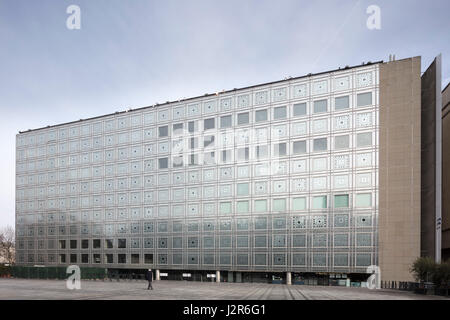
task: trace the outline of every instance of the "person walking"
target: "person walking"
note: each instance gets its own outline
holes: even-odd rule
[[[152,284],[153,278],[153,273],[151,269],[147,269],[149,270],[146,273],[146,278],[148,282],[148,288],[146,289],[151,290],[149,289],[153,290]]]

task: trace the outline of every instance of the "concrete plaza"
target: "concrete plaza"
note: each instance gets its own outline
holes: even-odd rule
[[[10,299],[41,300],[65,299],[74,300],[112,300],[116,299],[137,300],[177,300],[190,299],[223,300],[227,299],[236,300],[375,300],[398,300],[449,299],[444,297],[419,295],[409,292],[394,290],[371,290],[366,288],[336,287],[270,284],[250,283],[218,283],[162,280],[153,282],[154,290],[147,290],[147,281],[91,281],[87,280],[81,281],[81,290],[70,290],[66,288],[66,282],[61,280],[9,279],[0,279],[0,300]]]

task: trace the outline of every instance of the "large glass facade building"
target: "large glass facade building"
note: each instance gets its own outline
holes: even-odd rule
[[[379,265],[380,115],[380,67],[384,63],[378,62],[197,97],[23,132],[17,135],[16,203],[17,243],[17,263],[25,265],[76,265],[126,269],[189,270],[244,272],[283,272],[366,273],[368,266]]]

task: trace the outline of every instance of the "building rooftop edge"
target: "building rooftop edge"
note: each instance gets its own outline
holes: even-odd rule
[[[208,97],[216,96],[233,92],[240,90],[244,90],[253,88],[261,86],[270,85],[286,81],[290,81],[297,80],[305,78],[339,71],[343,71],[366,66],[379,64],[384,63],[383,59],[375,62],[369,62],[360,65],[348,66],[341,68],[315,73],[311,73],[301,76],[288,78],[286,79],[263,83],[240,88],[236,88],[229,90],[223,91],[216,93],[202,95],[179,100],[169,101],[159,104],[148,106],[135,108],[131,108],[128,110],[122,111],[118,111],[111,113],[93,117],[53,125],[20,131],[18,134],[21,134],[46,129],[53,128],[69,124],[72,124],[91,120],[124,113],[151,108],[160,107],[176,103],[179,103],[201,98]],[[404,58],[406,59],[394,60],[398,61],[415,58],[417,57]]]

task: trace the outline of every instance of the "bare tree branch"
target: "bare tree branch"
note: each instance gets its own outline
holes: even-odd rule
[[[9,264],[13,264],[15,261],[15,232],[13,227],[9,226],[0,229],[0,262],[4,262]]]

